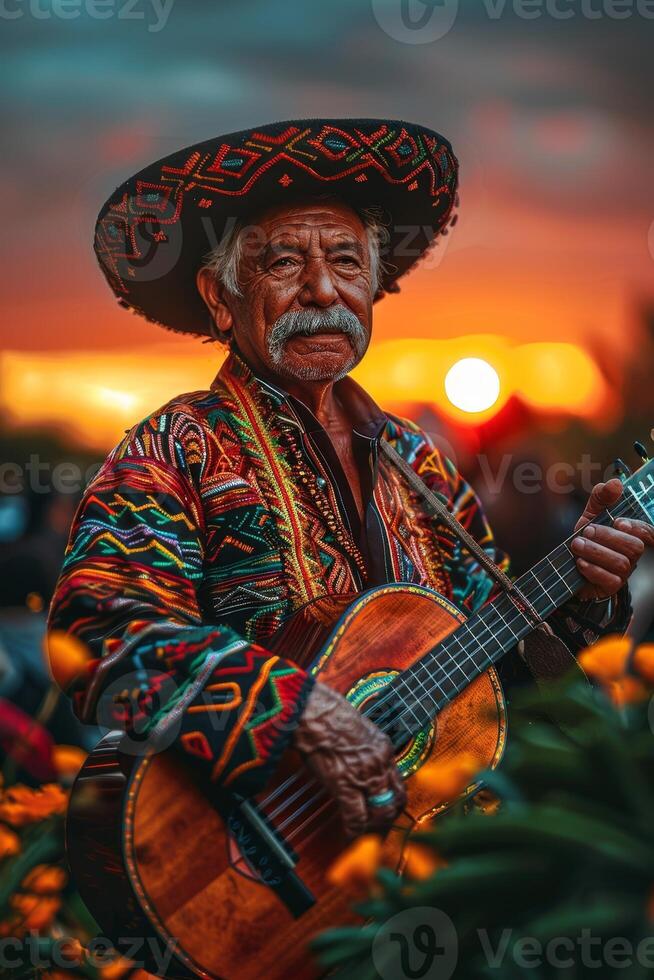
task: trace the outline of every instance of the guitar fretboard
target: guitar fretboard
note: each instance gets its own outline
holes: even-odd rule
[[[583,581],[569,546],[575,535],[572,535],[517,580],[515,593],[502,592],[391,683],[380,700],[379,710],[371,715],[376,723],[391,734],[397,745],[429,724],[436,714],[483,672],[498,661],[535,627],[532,609],[540,619],[545,619],[579,590]],[[594,520],[593,524],[608,525],[620,516],[654,522],[649,507],[654,490],[654,461],[650,462],[626,483],[623,496],[613,509],[605,511]],[[528,607],[521,605],[519,595],[527,599]]]

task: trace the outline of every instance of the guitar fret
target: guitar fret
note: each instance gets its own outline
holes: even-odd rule
[[[628,485],[627,489],[631,493],[632,497],[636,504],[638,508],[638,512],[642,511],[644,514],[646,519],[649,523],[649,515],[645,507],[641,504],[640,499],[638,494],[633,487],[629,486]]]
[[[480,615],[470,625],[470,632],[473,637],[477,638],[474,633],[474,627],[476,623],[480,623],[489,635],[493,642],[497,642],[495,633],[493,633],[484,616]],[[486,654],[491,664],[493,659]],[[480,641],[480,648],[484,649]]]
[[[412,719],[405,724],[407,731],[416,723],[423,727],[430,722],[434,712],[448,704],[456,695],[532,630],[533,624],[521,609],[517,600],[505,592],[498,595],[390,684]],[[569,546],[574,534],[515,581],[516,592],[521,593],[539,616],[544,618],[575,594],[583,580],[576,563],[576,558]],[[654,524],[654,508],[651,513],[642,501],[647,498],[650,505],[654,494],[654,461],[650,461],[636,476],[629,478],[625,486],[626,494],[611,511],[606,510],[593,521],[605,526],[626,514],[642,517],[650,524]],[[402,690],[410,697],[410,704],[399,694]],[[403,724],[401,715],[394,720]],[[430,704],[420,702],[427,698]]]
[[[495,606],[495,610],[504,624],[505,624],[507,628],[516,641],[516,642],[520,639],[513,631],[509,625],[506,621],[499,606],[499,602],[496,601]]]
[[[460,649],[469,660],[470,656],[467,652],[464,646],[460,637],[459,638],[455,632],[448,639],[448,643],[455,643]],[[456,667],[463,675],[467,680],[467,675],[460,664],[456,663]]]
[[[409,711],[413,717],[415,722],[417,722],[421,728],[424,723],[419,720],[416,716],[412,706],[406,703],[406,702],[400,693],[396,689],[396,693],[398,698],[407,711]]]
[[[434,700],[433,695],[425,686],[423,681],[416,674],[415,677],[423,691],[432,702],[432,708],[436,708],[438,701]]]
[[[552,568],[559,579],[568,593],[572,594],[573,591],[566,580],[561,574],[559,570],[554,563],[555,562],[548,557],[545,559]]]

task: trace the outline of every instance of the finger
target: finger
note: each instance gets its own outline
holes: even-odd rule
[[[366,829],[379,831],[387,829],[393,822],[397,815],[398,811],[395,804],[390,804],[386,806],[369,807],[367,816],[368,824]]]
[[[581,517],[575,527],[575,531],[587,521],[591,520],[608,507],[617,502],[621,497],[623,490],[622,484],[620,480],[616,478],[604,483],[600,483],[595,486],[592,491],[585,509]]]
[[[396,765],[393,766],[389,774],[389,781],[391,788],[396,792],[397,806],[397,813],[401,812],[406,804],[407,798],[406,786],[405,781]]]
[[[346,836],[351,839],[364,833],[367,826],[367,807],[364,795],[360,790],[350,785],[344,785],[338,787],[335,797],[340,813]]]
[[[368,828],[375,830],[385,829],[391,824],[401,809],[401,800],[397,793],[394,783],[392,785],[390,772],[383,783],[376,782],[366,791],[367,816]],[[382,805],[371,802],[377,797],[387,796],[393,794],[388,802]]]
[[[589,564],[612,573],[623,579],[627,578],[632,570],[631,560],[625,554],[615,551],[610,548],[600,544],[596,541],[584,536],[579,536],[571,542],[571,550],[578,557],[582,557]]]
[[[587,581],[596,586],[596,592],[598,598],[611,596],[620,590],[623,584],[622,578],[600,567],[591,564],[583,559],[577,559],[577,565],[580,572]]]
[[[641,557],[645,549],[645,545],[641,537],[623,531],[612,527],[606,527],[598,525],[590,525],[581,532],[584,538],[591,539],[597,543],[615,552],[623,554],[633,563]]]
[[[616,528],[638,538],[647,546],[654,547],[654,527],[642,521],[619,518],[615,523]]]

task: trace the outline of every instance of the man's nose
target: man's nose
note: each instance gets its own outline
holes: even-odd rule
[[[328,264],[324,258],[312,256],[306,260],[304,272],[304,281],[297,299],[304,305],[315,305],[327,307],[333,304],[338,298],[338,293],[335,287]]]

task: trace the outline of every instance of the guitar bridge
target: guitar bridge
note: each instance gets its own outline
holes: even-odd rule
[[[232,797],[231,802],[216,801],[217,808],[222,811],[223,818],[239,850],[258,879],[275,892],[294,917],[298,918],[314,905],[316,900],[312,892],[308,889],[294,869],[297,863],[298,857],[255,804],[246,799]]]

